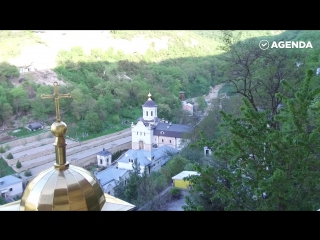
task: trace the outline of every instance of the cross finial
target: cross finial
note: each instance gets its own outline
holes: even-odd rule
[[[57,82],[55,82],[53,83],[54,87],[54,93],[52,95],[48,95],[42,94],[41,97],[42,99],[46,99],[50,98],[55,100],[56,114],[56,121],[59,122],[60,122],[61,118],[60,116],[59,105],[59,99],[62,98],[70,98],[72,97],[70,93],[66,94],[59,94],[58,91],[58,86],[59,86]]]
[[[151,98],[152,94],[151,96],[150,91],[148,95],[148,100],[152,100]]]

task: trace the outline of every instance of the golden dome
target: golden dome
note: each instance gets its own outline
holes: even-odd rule
[[[64,122],[60,121],[59,104],[59,98],[65,97],[70,98],[71,94],[58,94],[57,83],[54,83],[54,95],[41,95],[42,98],[54,98],[56,106],[56,121],[51,126],[51,131],[55,138],[54,145],[55,147],[56,161],[53,167],[43,171],[38,175],[29,183],[24,192],[20,202],[20,210],[31,211],[74,211],[78,210],[89,211],[100,211],[103,207],[106,201],[102,188],[94,176],[88,171],[80,167],[70,165],[66,160],[66,144],[64,136],[67,131],[67,126]]]
[[[70,165],[68,168],[61,170],[53,167],[42,172],[31,181],[25,190],[20,203],[20,210],[23,211],[90,211],[100,211],[105,203],[105,196],[99,184],[94,176],[89,172],[83,168]]]

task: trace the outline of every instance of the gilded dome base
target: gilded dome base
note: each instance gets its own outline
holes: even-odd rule
[[[53,167],[42,172],[29,183],[25,190],[20,203],[20,210],[29,211],[100,211],[105,203],[105,196],[96,178],[88,171],[80,167],[69,165],[69,167],[65,169],[57,169]]]

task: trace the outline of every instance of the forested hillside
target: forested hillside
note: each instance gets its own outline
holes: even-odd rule
[[[160,116],[177,123],[181,115],[180,108],[179,91],[184,91],[187,98],[208,94],[209,87],[227,81],[229,77],[226,70],[226,49],[221,48],[223,41],[221,31],[121,31],[111,30],[110,35],[115,39],[125,39],[133,41],[139,38],[149,39],[150,45],[144,53],[137,52],[129,54],[111,47],[105,51],[98,47],[87,52],[80,46],[75,46],[68,50],[62,50],[57,54],[55,71],[60,79],[67,84],[60,87],[61,93],[71,92],[73,99],[61,99],[61,108],[64,112],[64,119],[72,123],[68,131],[71,136],[80,128],[86,132],[97,133],[109,128],[121,129],[128,126],[119,123],[127,120],[128,122],[135,121],[137,117],[141,115],[141,105],[146,101],[148,92],[152,93],[152,98],[157,102]],[[21,86],[15,87],[11,84],[10,79],[15,76],[19,76],[19,70],[3,61],[0,67],[1,84],[0,89],[0,120],[1,124],[10,124],[13,115],[20,116],[16,119],[22,119],[27,113],[31,113],[34,120],[43,121],[54,114],[53,102],[41,99],[40,94],[50,94],[53,86],[44,86],[36,83],[31,74],[25,76]],[[257,41],[262,35],[264,39],[281,39],[296,40],[310,38],[314,45],[318,44],[318,31],[244,31],[238,40]],[[20,52],[8,52],[4,46],[6,40],[20,48],[21,42],[36,42],[41,43],[41,39],[30,31],[20,32],[14,32],[2,31],[2,37],[0,51],[5,52],[3,60],[15,56]],[[292,61],[305,61],[305,66],[316,67],[319,62],[317,53],[313,53],[301,60],[292,52]]]

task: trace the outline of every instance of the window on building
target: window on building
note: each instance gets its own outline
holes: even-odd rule
[[[125,185],[127,184],[127,180],[124,181]]]
[[[171,139],[170,142],[171,144]]]
[[[140,135],[142,135],[142,132],[140,132]]]
[[[153,111],[151,111],[151,116],[153,116]]]
[[[138,131],[137,134],[138,136]]]
[[[111,192],[109,190],[108,194],[111,195]]]
[[[12,191],[14,189],[10,188],[9,191]]]
[[[145,137],[145,132],[144,135]]]
[[[146,116],[148,116],[148,111],[146,111]]]
[[[162,139],[162,142],[164,142],[164,139]]]
[[[102,164],[102,159],[100,159],[100,164]]]

